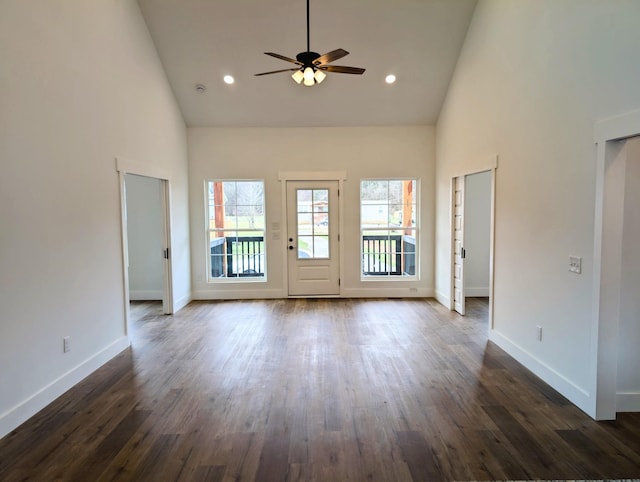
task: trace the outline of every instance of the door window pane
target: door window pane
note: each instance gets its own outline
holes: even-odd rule
[[[296,197],[297,201],[297,232],[298,258],[320,258],[325,259],[330,257],[329,242],[329,189],[298,189]]]

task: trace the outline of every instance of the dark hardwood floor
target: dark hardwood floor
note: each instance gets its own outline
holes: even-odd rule
[[[459,317],[432,300],[298,300],[194,302],[174,316],[162,316],[159,303],[133,303],[132,346],[0,441],[0,480],[76,481],[141,480],[157,481],[288,480],[401,480],[594,479],[640,477],[640,414],[620,414],[616,422],[595,422],[487,340],[487,300],[469,299],[469,316]]]

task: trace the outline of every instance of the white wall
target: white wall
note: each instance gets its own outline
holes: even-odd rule
[[[617,387],[618,399],[625,403],[619,403],[619,411],[633,410],[640,411],[640,389],[640,249],[640,181],[640,136],[626,141],[626,156],[624,198],[624,209],[622,243],[622,262],[620,300],[619,345],[619,352],[617,378]]]
[[[135,0],[86,1],[82,0],[4,0],[0,7],[0,209],[0,305],[2,309],[0,328],[0,437],[9,431],[129,344],[125,332],[119,181],[115,166],[116,155],[163,168],[172,175],[173,213],[174,284],[177,296],[188,296],[190,271],[187,194],[186,129]],[[62,337],[71,336],[71,351],[65,354],[62,349]]]
[[[597,120],[640,107],[640,62],[638,46],[640,42],[640,3],[634,0],[605,2],[594,0],[522,0],[515,2],[500,0],[479,1],[437,126],[436,207],[436,291],[449,295],[450,271],[450,177],[472,171],[489,156],[500,156],[496,176],[494,323],[491,338],[584,410],[594,406],[590,366],[595,363],[591,350],[595,185],[594,126]],[[582,256],[583,272],[580,276],[568,272],[568,255]],[[537,342],[535,325],[543,326],[543,342]]]
[[[490,234],[491,212],[491,170],[466,176],[465,180],[464,237],[464,244],[466,255],[464,262],[464,273],[465,297],[489,297],[490,269]]]
[[[360,128],[246,128],[214,129],[188,128],[191,209],[192,269],[194,276],[194,297],[202,299],[233,297],[241,298],[280,297],[287,295],[283,263],[286,239],[283,234],[280,240],[272,240],[272,223],[280,223],[284,233],[286,219],[282,209],[282,190],[278,175],[279,171],[346,171],[347,177],[342,195],[345,208],[343,215],[344,231],[340,234],[346,250],[342,260],[344,268],[341,287],[343,296],[431,296],[433,292],[433,227],[434,127],[366,127]],[[206,282],[206,256],[204,210],[204,183],[206,179],[264,179],[267,217],[267,283]],[[421,277],[419,281],[404,281],[394,282],[378,280],[364,282],[360,280],[359,207],[359,179],[366,178],[393,178],[416,177],[421,179],[420,205],[421,247],[420,265]]]
[[[162,181],[154,178],[129,174],[125,176],[126,192],[128,252],[129,295],[131,300],[163,300],[163,263],[164,233],[162,207]]]

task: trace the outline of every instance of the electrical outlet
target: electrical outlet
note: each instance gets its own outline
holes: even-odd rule
[[[66,353],[70,351],[70,338],[71,337],[67,336],[63,338],[63,352]]]
[[[537,325],[536,328],[536,337],[537,341],[542,341],[542,327],[539,325]]]
[[[569,256],[569,271],[576,274],[581,274],[581,261],[582,261],[581,257],[573,256]]]

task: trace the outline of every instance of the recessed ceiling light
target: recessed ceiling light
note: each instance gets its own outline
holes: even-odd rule
[[[206,92],[206,86],[205,86],[202,84],[197,84],[195,87],[196,92],[201,94]]]
[[[385,82],[388,84],[393,84],[396,80],[396,76],[392,74],[390,74],[385,77]]]
[[[230,75],[225,75],[223,78],[223,79],[225,83],[230,85],[234,83],[235,81],[234,77]]]

